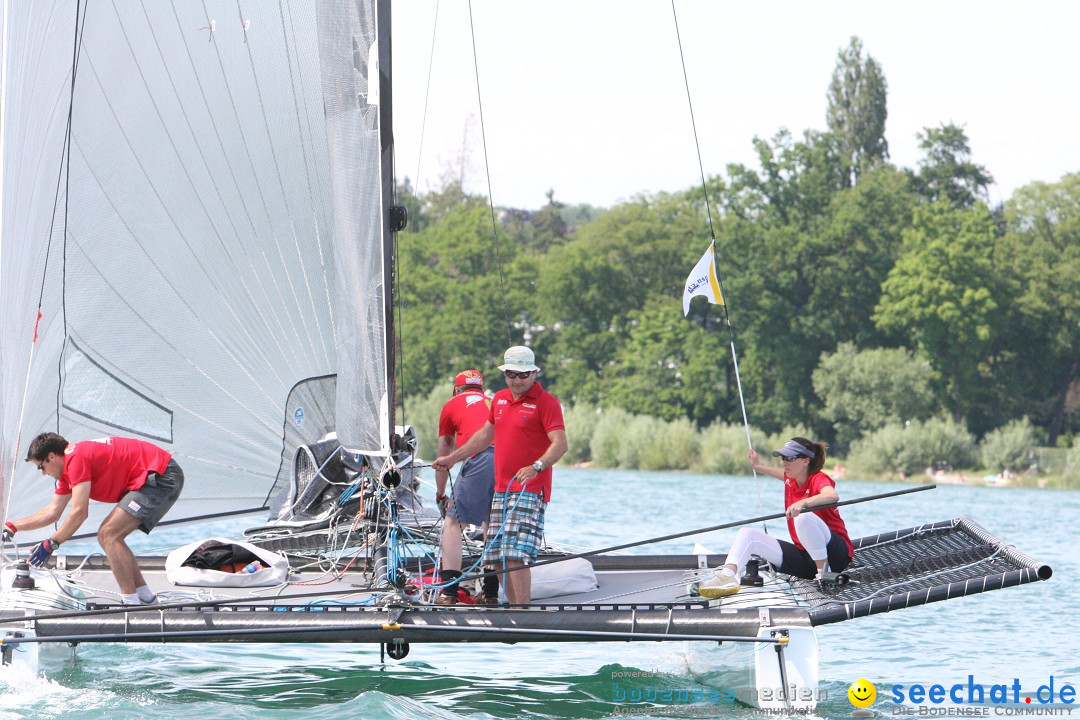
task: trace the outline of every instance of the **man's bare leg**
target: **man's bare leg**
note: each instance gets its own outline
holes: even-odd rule
[[[512,605],[528,605],[531,600],[531,570],[526,567],[525,569],[511,571],[504,574],[504,589],[508,602]],[[506,559],[506,565],[508,569],[524,567],[524,561],[516,559]]]
[[[139,519],[119,508],[114,508],[99,528],[98,535],[99,543],[104,550],[121,593],[127,595],[134,594],[137,588],[146,584],[134,554],[126,544],[125,538],[142,523]]]
[[[442,561],[442,569],[447,570],[461,570],[462,562],[462,549],[461,526],[457,520],[447,516],[444,520],[444,525],[441,543]]]

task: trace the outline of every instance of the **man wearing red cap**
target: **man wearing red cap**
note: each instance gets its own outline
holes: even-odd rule
[[[441,580],[448,583],[439,593],[436,604],[452,604],[457,601],[459,588],[456,580],[461,576],[462,556],[462,527],[467,524],[481,526],[487,523],[494,490],[494,449],[489,440],[488,444],[470,457],[465,459],[450,497],[445,494],[450,468],[436,468],[436,500],[445,517],[441,544],[442,554]],[[442,456],[465,444],[476,431],[486,425],[490,411],[490,402],[484,393],[482,374],[475,370],[465,370],[457,374],[454,383],[454,396],[443,406],[439,422],[438,455]],[[493,576],[484,580],[484,603],[495,604],[498,598],[498,582]]]

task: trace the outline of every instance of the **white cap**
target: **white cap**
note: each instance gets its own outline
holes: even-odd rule
[[[513,346],[506,351],[504,357],[504,364],[497,367],[501,371],[509,370],[522,372],[531,371],[538,371],[540,368],[535,365],[535,357],[533,351],[527,347],[523,346]]]

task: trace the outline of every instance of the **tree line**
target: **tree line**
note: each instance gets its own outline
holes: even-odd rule
[[[716,423],[741,423],[742,415],[729,343],[733,337],[750,423],[768,434],[799,425],[844,451],[875,432],[943,419],[979,437],[1026,418],[1044,444],[1069,445],[1080,425],[1080,173],[1022,187],[1001,205],[989,205],[990,170],[975,162],[964,129],[951,123],[925,129],[918,135],[922,156],[914,169],[891,164],[885,137],[887,83],[882,69],[855,37],[839,55],[828,93],[827,128],[754,139],[757,167],[734,164],[699,188],[634,198],[608,209],[564,205],[549,192],[547,205],[536,211],[489,207],[486,198],[466,194],[458,183],[421,196],[403,182],[398,198],[410,211],[410,227],[397,239],[401,387],[411,396],[427,396],[467,366],[492,373],[507,345],[525,343],[536,350],[544,384],[566,404],[622,410],[667,421],[686,419],[700,430]],[[684,280],[715,234],[731,336],[723,309],[696,298],[686,319],[680,311]]]

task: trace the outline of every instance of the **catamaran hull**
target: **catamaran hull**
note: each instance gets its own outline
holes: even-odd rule
[[[13,625],[8,632],[22,632],[27,642],[10,645],[19,655],[19,666],[10,665],[5,671],[38,673],[38,648],[47,644],[94,642],[158,642],[370,643],[384,645],[392,656],[401,659],[412,644],[476,642],[685,642],[704,658],[719,645],[726,658],[743,663],[742,671],[725,677],[721,686],[741,702],[763,708],[812,710],[817,688],[817,644],[807,613],[799,609],[772,612],[778,625],[762,628],[762,616],[756,609],[725,612],[700,606],[684,609],[613,608],[609,610],[565,607],[548,609],[385,608],[381,609],[329,608],[318,610],[279,607],[235,608],[206,611],[144,609],[101,615],[76,615],[33,621],[37,634]]]
[[[287,586],[265,588],[265,597],[248,587],[243,598],[217,592],[213,601],[127,608],[83,605],[54,584],[69,567],[80,569],[66,580],[104,603],[115,599],[115,581],[103,558],[53,556],[49,570],[32,570],[36,590],[0,589],[0,625],[11,635],[3,644],[9,663],[20,648],[40,643],[143,642],[373,643],[383,645],[394,660],[404,657],[412,644],[466,642],[689,642],[689,668],[704,682],[722,689],[723,698],[767,709],[800,711],[815,707],[818,683],[817,625],[1049,579],[1053,570],[1006,544],[966,518],[959,518],[854,540],[857,558],[845,572],[847,583],[804,580],[763,572],[760,586],[746,585],[736,594],[709,602],[687,592],[725,559],[714,555],[596,556],[588,558],[596,576],[591,590],[560,595],[525,608],[444,607],[414,603],[377,582],[379,576],[365,559],[339,568],[328,584],[321,568],[296,569]],[[139,558],[143,573],[153,590],[166,596],[183,590],[169,585],[162,558]],[[404,570],[413,579],[424,577],[419,558],[407,560]],[[51,603],[76,602],[72,612]]]
[[[0,652],[0,672],[5,679],[12,678],[29,678],[38,677],[42,644],[31,642],[10,642],[32,639],[36,637],[33,631],[19,625],[0,625],[0,637],[3,641]]]

